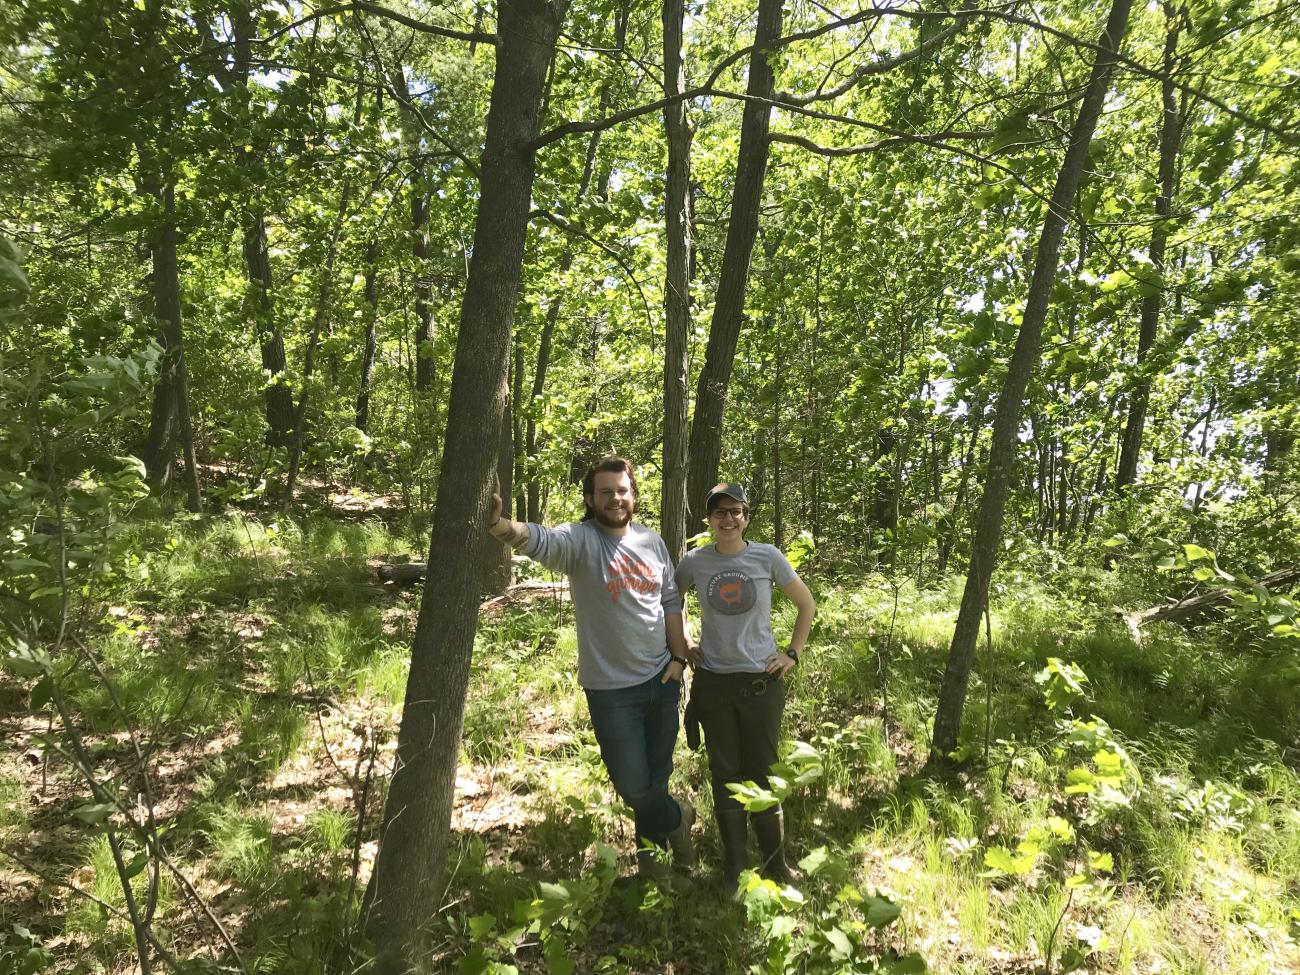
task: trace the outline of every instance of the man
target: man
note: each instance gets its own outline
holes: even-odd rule
[[[488,529],[493,536],[554,571],[568,575],[577,625],[579,682],[584,689],[602,758],[615,790],[634,812],[639,873],[661,880],[668,874],[656,851],[670,845],[676,866],[693,867],[695,855],[690,832],[696,813],[688,801],[671,797],[667,789],[678,728],[678,704],[687,651],[680,598],[667,548],[658,533],[633,522],[638,495],[634,471],[628,460],[609,456],[593,466],[583,479],[584,519],[552,529],[502,518],[500,494],[494,494]]]

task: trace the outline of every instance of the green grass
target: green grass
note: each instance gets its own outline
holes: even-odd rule
[[[24,781],[20,776],[0,772],[0,847],[6,846],[26,833],[29,821],[29,802]]]
[[[932,972],[1041,971],[1049,940],[1057,957],[1093,924],[1105,934],[1090,971],[1266,972],[1300,964],[1294,944],[1300,907],[1300,776],[1287,764],[1300,698],[1288,661],[1160,627],[1136,648],[1100,598],[1122,599],[1121,584],[1101,571],[1073,581],[1013,568],[994,594],[992,654],[980,640],[961,739],[974,765],[954,781],[919,778],[960,587],[952,582],[922,591],[909,581],[894,594],[882,576],[819,594],[821,610],[808,656],[793,680],[784,731],[819,749],[825,775],[787,800],[794,857],[824,849],[835,864],[800,883],[805,906],[785,909],[812,971],[821,972],[827,925],[843,923],[864,952],[922,949]],[[423,540],[399,538],[379,524],[231,517],[136,529],[150,556],[147,577],[126,586],[93,649],[112,678],[123,711],[88,669],[77,670],[66,685],[99,755],[120,760],[124,750],[103,739],[129,719],[145,740],[162,740],[159,765],[176,753],[183,769],[169,826],[173,852],[221,910],[244,919],[238,936],[250,971],[310,972],[357,916],[350,866],[358,828],[364,845],[377,838],[389,750],[381,751],[364,821],[355,814],[358,750],[373,732],[391,750],[404,694],[418,595],[378,591],[367,559],[419,551]],[[630,872],[631,826],[603,771],[577,679],[572,607],[549,598],[496,607],[480,619],[464,719],[461,763],[482,791],[464,798],[468,831],[452,835],[446,905],[437,918],[429,971],[453,971],[475,942],[469,919],[493,916],[507,932],[551,884],[584,884],[599,876],[602,845],[615,849]],[[742,966],[764,964],[773,909],[735,903],[716,878],[716,846],[705,756],[679,747],[672,789],[696,798],[705,867],[689,892],[661,894],[624,879],[592,887],[557,930],[577,971],[730,971],[721,950]],[[1050,655],[1075,662],[1088,674],[1091,700],[1079,713],[1103,718],[1135,764],[1141,784],[1128,803],[1109,806],[1066,792],[1069,769],[1093,758],[1068,749],[1033,677]],[[129,934],[82,902],[62,906],[62,924],[108,970],[131,953]],[[1023,876],[995,876],[984,859],[993,846],[1012,849],[1052,816],[1070,821],[1075,838],[1059,842]],[[74,832],[69,872],[79,868],[110,904],[122,898],[102,839]],[[0,839],[32,836],[22,779],[0,777]],[[891,898],[903,914],[885,933],[871,933],[853,896]],[[1089,852],[1110,853],[1114,869],[1072,896],[1066,880],[1085,869]],[[496,952],[494,960],[537,973],[547,966],[535,946]],[[173,925],[182,908],[169,886],[162,925]],[[779,602],[778,639],[794,621],[789,605]],[[322,733],[341,769],[327,764]]]

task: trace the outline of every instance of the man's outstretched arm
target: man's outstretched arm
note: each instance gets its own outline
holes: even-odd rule
[[[487,522],[487,531],[495,538],[517,551],[530,540],[530,531],[527,523],[516,522],[502,516],[502,500],[500,494],[500,483],[498,478],[494,485],[491,505]]]

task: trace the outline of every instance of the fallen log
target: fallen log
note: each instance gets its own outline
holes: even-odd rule
[[[427,573],[427,562],[409,562],[383,565],[378,567],[377,574],[380,580],[396,588],[405,588],[422,581]],[[509,586],[503,595],[508,596],[529,592],[544,591],[566,591],[568,587],[567,581],[557,581],[529,580]]]
[[[378,576],[381,581],[399,588],[405,588],[423,580],[427,571],[427,563],[398,563],[380,566],[377,571]]]
[[[1177,601],[1127,613],[1121,614],[1133,638],[1137,642],[1142,627],[1153,621],[1170,620],[1190,625],[1203,618],[1214,609],[1230,601],[1237,590],[1219,588]],[[1300,565],[1279,569],[1261,576],[1254,580],[1255,584],[1270,590],[1283,589],[1300,581]]]

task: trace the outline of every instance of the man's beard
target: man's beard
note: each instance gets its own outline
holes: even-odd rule
[[[595,509],[594,516],[598,523],[605,527],[616,529],[622,528],[629,524],[635,508],[633,504],[618,511],[617,516],[603,508]]]

